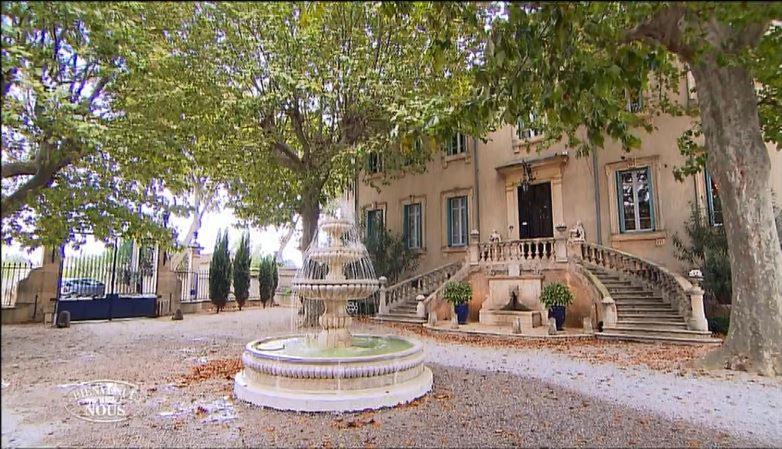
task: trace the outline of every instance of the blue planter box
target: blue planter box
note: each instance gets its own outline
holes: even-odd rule
[[[565,321],[566,313],[566,306],[552,306],[550,309],[550,317],[555,318],[557,330],[562,330]]]
[[[467,324],[467,321],[469,312],[469,308],[467,303],[456,305],[454,307],[457,318],[459,324]]]

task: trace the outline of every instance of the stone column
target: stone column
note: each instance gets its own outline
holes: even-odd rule
[[[379,294],[379,315],[387,315],[389,311],[388,305],[386,303],[386,288],[387,278],[384,276],[382,276],[378,279],[380,283]]]
[[[469,258],[468,262],[472,265],[477,265],[479,261],[479,246],[480,234],[478,230],[473,229],[470,233],[469,240]]]
[[[603,309],[603,329],[616,327],[617,316],[617,312],[615,302],[611,297],[604,297],[601,302]]]
[[[44,324],[53,324],[56,301],[59,295],[61,273],[64,256],[64,246],[53,248],[45,247],[43,252],[42,263],[40,270],[39,286],[38,307],[43,313]]]
[[[420,318],[426,318],[426,308],[424,302],[425,298],[426,299],[424,295],[420,294],[416,297],[417,302],[416,311],[416,316]]]
[[[693,286],[687,293],[690,300],[691,310],[690,319],[688,323],[688,327],[690,330],[703,331],[708,331],[708,323],[705,316],[703,301],[704,290],[700,286],[702,279],[701,273],[697,273],[689,277]]]
[[[157,288],[156,293],[158,297],[158,311],[161,316],[167,316],[172,314],[181,307],[182,288],[182,281],[176,275],[175,269],[172,265],[172,254],[160,248],[158,253],[157,276]],[[190,284],[187,285],[188,291]],[[189,282],[189,275],[187,280]]]
[[[568,261],[566,226],[563,224],[558,224],[556,228],[556,233],[554,245],[555,257],[556,262],[563,263]]]

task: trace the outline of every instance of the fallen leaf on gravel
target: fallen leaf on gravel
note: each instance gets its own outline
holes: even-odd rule
[[[201,365],[192,367],[190,373],[180,377],[178,386],[183,387],[195,383],[217,378],[221,378],[227,380],[233,380],[234,375],[243,368],[240,358],[233,358],[231,359],[223,359],[213,360]]]

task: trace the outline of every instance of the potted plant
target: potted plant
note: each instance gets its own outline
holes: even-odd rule
[[[468,305],[472,295],[472,290],[471,286],[468,282],[458,281],[451,281],[446,284],[443,290],[443,298],[450,302],[454,305],[454,308],[459,324],[466,324],[469,310]]]
[[[550,316],[555,318],[557,330],[562,330],[566,315],[566,307],[572,303],[574,297],[567,285],[559,282],[555,282],[545,286],[541,294],[540,300],[550,311]]]

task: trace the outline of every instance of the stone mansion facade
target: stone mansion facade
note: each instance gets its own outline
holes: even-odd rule
[[[628,153],[622,150],[620,144],[607,139],[605,146],[588,156],[580,157],[562,141],[548,148],[540,148],[543,137],[522,126],[506,126],[490,134],[486,143],[469,136],[457,135],[427,163],[425,171],[420,174],[409,173],[383,183],[382,161],[370,160],[369,169],[361,173],[352,198],[365,224],[380,222],[394,233],[404,235],[407,245],[420,253],[417,276],[465,260],[474,266],[466,277],[473,285],[473,301],[470,305],[470,320],[476,322],[484,301],[505,293],[495,293],[493,285],[514,274],[519,280],[528,272],[542,272],[526,262],[518,264],[520,271],[506,263],[499,278],[494,268],[474,269],[486,261],[517,261],[519,252],[530,251],[523,241],[562,238],[574,228],[582,229],[586,245],[595,245],[606,258],[635,257],[678,279],[693,267],[685,267],[677,259],[671,237],[677,234],[686,240],[684,227],[693,205],[706,212],[711,225],[720,226],[722,218],[718,189],[706,171],[679,181],[674,178],[673,168],[684,164],[685,158],[678,152],[677,139],[692,126],[692,118],[661,115],[651,118],[655,130],[649,134],[640,129],[641,147]],[[542,284],[564,278],[576,292],[577,300],[567,322],[578,325],[582,317],[592,316],[594,324],[603,319],[598,290],[593,289],[587,279],[566,266],[564,251],[557,251],[560,268],[544,271]],[[772,189],[778,202],[782,200],[782,153],[770,145]],[[677,95],[682,104],[695,101],[685,78]],[[421,321],[433,310],[450,313],[441,300],[439,309],[427,299],[426,311],[417,308]],[[495,248],[493,255],[486,256],[489,240],[499,240],[505,243],[516,242],[514,247]],[[414,313],[416,304],[409,299],[399,301],[398,309]],[[686,291],[675,285],[676,295],[686,297]],[[479,256],[470,254],[473,244],[482,251]],[[656,281],[649,277],[650,299]],[[621,270],[622,266],[610,265],[610,269]],[[530,261],[529,252],[520,259]]]
[[[419,272],[465,257],[469,232],[477,229],[481,241],[486,241],[496,231],[502,240],[552,237],[558,224],[570,229],[580,222],[584,228],[586,240],[628,252],[675,269],[684,269],[676,259],[671,237],[677,233],[684,237],[684,225],[694,205],[706,212],[711,225],[719,225],[722,221],[718,192],[707,171],[677,182],[672,169],[685,163],[677,148],[677,138],[692,125],[689,117],[660,116],[652,119],[656,129],[650,134],[643,132],[641,148],[625,153],[618,144],[607,141],[605,147],[586,157],[574,157],[574,151],[561,142],[539,152],[537,147],[543,138],[531,130],[507,126],[489,135],[487,143],[462,135],[456,136],[446,149],[427,163],[423,174],[407,174],[377,189],[365,180],[379,179],[383,173],[361,174],[354,202],[366,223],[380,221],[393,232],[406,235],[408,245],[421,253]],[[782,154],[770,145],[772,187],[778,202],[782,200]]]

